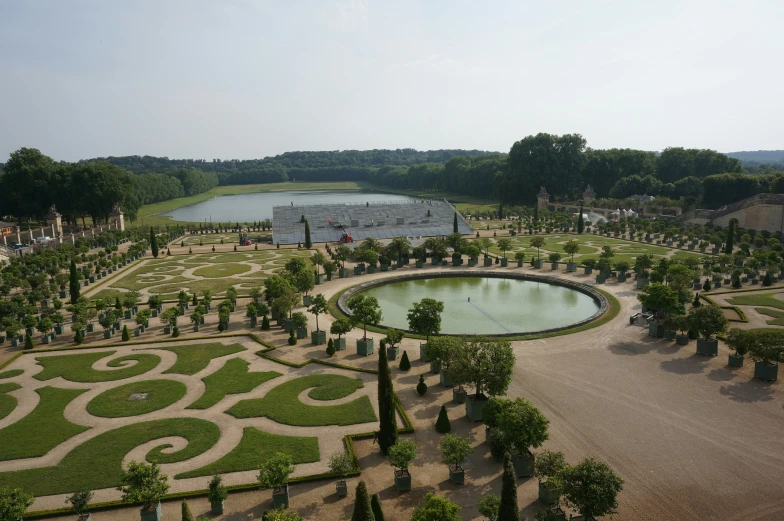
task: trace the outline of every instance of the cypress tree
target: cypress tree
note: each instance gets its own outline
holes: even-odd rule
[[[379,348],[378,375],[378,399],[380,423],[380,428],[378,437],[379,445],[383,453],[387,453],[388,449],[397,442],[398,435],[396,421],[396,413],[393,395],[394,394],[386,347]]]
[[[503,203],[501,202],[499,202],[498,218],[501,219],[505,218],[504,217],[503,207]]]
[[[580,207],[577,225],[577,230],[578,234],[582,234],[584,229],[583,207],[582,204]]]
[[[504,457],[504,469],[502,477],[502,485],[501,500],[498,515],[496,521],[520,521],[517,493],[517,485],[516,476],[512,464],[510,455],[507,452]]]
[[[734,244],[734,238],[735,226],[734,221],[730,221],[726,242],[725,249],[725,253],[731,255],[733,250]]]
[[[189,507],[186,501],[184,500],[183,499],[181,506],[182,521],[194,521],[194,519]]]
[[[373,494],[371,498],[371,507],[374,517],[374,521],[385,521],[384,515],[380,503],[380,499],[378,494]]]
[[[351,521],[374,521],[374,518],[366,485],[364,481],[359,481],[359,482],[356,488],[356,494]]]
[[[268,330],[270,329],[270,325],[268,317],[265,314],[262,319],[261,330]]]
[[[75,261],[72,259],[70,264],[69,283],[69,289],[71,304],[76,304],[80,294],[79,280],[77,272],[76,265]]]
[[[457,212],[454,213],[453,226],[453,231],[454,233],[458,233],[458,223]]]
[[[335,354],[336,350],[334,344],[334,342],[332,338],[330,338],[327,345],[326,352],[329,357],[331,357]]]
[[[124,325],[122,331],[122,341],[129,341],[130,339],[130,334],[127,325]]]
[[[442,405],[436,424],[436,429],[438,433],[449,433],[451,430],[451,424],[447,412],[445,405]]]
[[[534,228],[538,228],[538,205],[534,207],[533,222]]]
[[[26,335],[25,342],[25,349],[33,349],[35,346],[32,336],[33,335]]]
[[[152,225],[150,228],[150,245],[152,253],[154,258],[157,258],[159,250],[158,249],[157,237],[154,232]]]
[[[116,310],[120,310],[122,309],[122,305],[119,299],[119,297],[116,297],[115,303],[114,306]]]
[[[409,359],[406,351],[403,352],[399,366],[400,370],[405,371],[409,371],[411,367]]]
[[[763,286],[769,286],[773,284],[772,279],[770,274],[771,273],[766,271],[766,274],[763,280]]]
[[[306,219],[305,221],[305,246],[308,250],[312,247],[311,236],[310,230],[309,223]]]

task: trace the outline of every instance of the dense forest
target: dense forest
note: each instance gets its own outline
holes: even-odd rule
[[[554,201],[577,201],[589,183],[601,199],[623,200],[633,195],[650,195],[687,209],[695,207],[715,208],[761,192],[784,192],[784,164],[757,161],[777,158],[780,151],[738,152],[730,155],[707,150],[672,147],[659,153],[632,149],[590,149],[581,134],[553,135],[541,133],[518,140],[506,154],[474,150],[450,150],[418,151],[411,149],[354,151],[291,152],[255,160],[205,160],[142,156],[96,158],[73,163],[57,162],[33,149],[19,149],[4,166],[0,186],[4,194],[0,214],[14,216],[20,220],[30,218],[41,219],[53,203],[69,222],[88,216],[99,222],[106,220],[113,204],[119,203],[131,221],[141,205],[202,193],[218,185],[252,184],[291,181],[365,181],[381,187],[496,198],[513,205],[532,205],[541,186],[545,186]]]

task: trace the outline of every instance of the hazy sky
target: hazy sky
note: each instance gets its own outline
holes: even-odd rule
[[[670,145],[727,150],[784,149],[783,110],[784,0],[651,0],[583,1],[576,0],[442,1],[153,0],[149,1],[0,0],[0,162],[20,146],[35,147],[59,160],[114,155],[144,154],[177,158],[258,158],[287,151],[389,148],[458,148],[508,151],[513,142],[536,132],[581,133],[593,148],[628,147],[657,151]]]

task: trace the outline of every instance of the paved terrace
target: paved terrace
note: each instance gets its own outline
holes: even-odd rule
[[[305,225],[301,220],[303,215],[310,225],[312,243],[339,242],[344,228],[357,242],[369,237],[380,239],[388,239],[396,237],[441,236],[452,233],[455,208],[445,200],[423,200],[413,203],[387,202],[369,202],[358,204],[337,204],[286,206],[273,207],[273,242],[283,244],[305,243]],[[458,228],[461,234],[473,234],[470,224],[458,213]]]

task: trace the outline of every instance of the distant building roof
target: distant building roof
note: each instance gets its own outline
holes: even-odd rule
[[[17,226],[15,224],[2,221],[0,221],[0,228],[4,228],[13,227]]]
[[[642,201],[651,201],[655,198],[646,194],[641,195],[637,194],[626,197],[625,199],[637,200]]]

